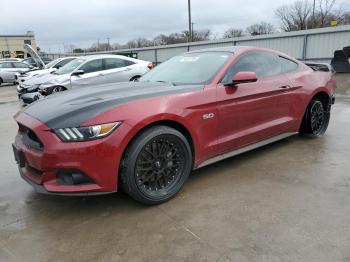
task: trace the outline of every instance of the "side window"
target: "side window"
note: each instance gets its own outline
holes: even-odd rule
[[[280,63],[279,58],[276,54],[268,52],[254,52],[255,56],[255,58],[259,66],[258,65],[258,70],[256,73],[258,77],[266,77],[278,75],[282,72]]]
[[[13,62],[14,67],[17,68],[29,68],[29,65],[25,64],[26,63]]]
[[[66,59],[61,61],[54,66],[57,68],[62,67],[69,62],[73,60],[73,58],[71,59]]]
[[[254,55],[253,53],[249,53],[245,55],[244,55],[241,57],[239,59],[227,72],[222,81],[223,83],[227,83],[231,82],[232,78],[239,72],[244,71],[256,72],[257,74],[258,69],[258,65],[254,57]]]
[[[97,59],[88,62],[81,66],[79,69],[84,71],[86,73],[90,73],[94,72],[101,71],[103,67],[102,66],[102,59]]]
[[[297,63],[286,58],[280,56],[279,59],[281,64],[282,72],[283,73],[287,73],[295,71],[298,69],[298,65]]]
[[[114,58],[106,58],[105,61],[105,70],[113,69],[128,66],[127,61],[125,60]]]
[[[124,60],[124,61],[127,67],[128,66],[135,64],[136,63],[128,60]]]
[[[13,68],[12,64],[9,62],[5,62],[0,64],[0,68]]]

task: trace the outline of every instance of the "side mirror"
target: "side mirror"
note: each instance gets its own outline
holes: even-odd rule
[[[257,76],[255,72],[241,71],[243,72],[239,72],[235,75],[234,76],[231,83],[228,84],[230,85],[234,85],[234,86],[238,84],[245,83],[249,83],[258,81],[257,80]]]
[[[57,65],[53,68],[57,69],[61,68],[61,65]]]
[[[76,76],[83,75],[85,72],[82,70],[78,70],[74,71],[71,75],[72,76]]]

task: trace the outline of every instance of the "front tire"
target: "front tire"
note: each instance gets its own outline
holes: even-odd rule
[[[168,201],[179,192],[190,174],[192,167],[192,156],[190,147],[186,138],[178,131],[172,128],[165,126],[154,126],[144,131],[135,138],[128,147],[124,154],[120,169],[120,184],[123,190],[138,202],[149,205],[156,205]]]
[[[51,94],[52,94],[60,92],[65,91],[65,88],[61,86],[56,86],[52,89]]]
[[[321,137],[326,131],[327,130],[330,118],[330,106],[326,106],[318,99],[313,99],[309,104],[304,115],[304,116],[300,130],[300,134],[307,135],[313,137]]]

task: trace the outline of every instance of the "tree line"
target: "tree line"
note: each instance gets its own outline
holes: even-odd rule
[[[279,31],[287,32],[307,29],[328,27],[335,24],[340,25],[350,24],[350,11],[345,9],[344,4],[335,5],[337,0],[297,0],[293,3],[288,5],[282,5],[275,10],[275,15],[278,19],[279,23],[279,28],[275,28],[272,24],[266,22],[262,22],[251,25],[244,29],[240,28],[232,27],[226,30],[222,36],[224,38],[231,38],[249,35],[255,36],[256,35],[270,34]],[[161,34],[152,39],[143,38],[143,37],[133,39],[124,44],[94,43],[91,47],[84,50],[71,45],[69,47],[70,51],[78,53],[81,52],[104,51],[121,49],[126,48],[138,48],[163,45],[175,44],[189,42],[190,36],[189,31],[184,31],[168,34]],[[208,28],[204,30],[197,30],[193,31],[193,42],[213,39],[213,34]]]

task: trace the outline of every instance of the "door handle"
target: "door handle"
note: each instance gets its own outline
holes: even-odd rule
[[[124,71],[128,71],[132,70],[132,68],[125,68]]]

